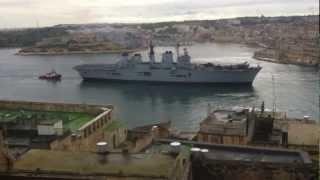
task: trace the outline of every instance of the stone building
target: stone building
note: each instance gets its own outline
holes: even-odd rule
[[[108,140],[111,146],[115,147],[122,143],[126,138],[127,131],[125,126],[120,126],[121,122],[114,122],[112,119],[113,106],[105,106],[89,105],[75,104],[53,103],[25,102],[19,101],[0,101],[0,126],[6,127],[7,141],[12,154],[17,157],[29,150],[33,148],[63,150],[76,150],[89,151],[95,148],[95,143]]]
[[[192,141],[180,141],[182,147],[186,147],[190,148],[190,158],[191,168],[189,174],[189,180],[248,180],[246,179],[255,180],[290,180],[294,179],[299,180],[309,180],[317,177],[316,173],[312,171],[312,163],[308,154],[304,152],[296,150],[288,150],[272,148],[258,147],[235,145],[227,145],[204,143]],[[171,143],[176,140],[164,139],[158,139],[148,151],[154,152],[155,151],[168,151],[169,146],[164,146]]]
[[[252,145],[258,146],[281,147],[294,147],[303,149],[303,150],[315,152],[318,147],[320,135],[319,130],[320,127],[316,120],[294,119],[288,119],[285,112],[272,112],[269,110],[264,110],[248,108],[248,109],[240,108],[236,110],[216,110],[210,113],[200,124],[200,128],[197,134],[197,141],[202,142],[221,144]]]
[[[186,160],[184,162],[181,154],[153,153],[138,153],[134,154],[122,153],[112,153],[100,154],[89,152],[73,152],[61,151],[39,150],[31,150],[14,163],[13,169],[6,174],[0,174],[0,178],[11,179],[59,179],[68,180],[97,179],[120,180],[176,180],[187,180],[188,170],[189,165]],[[42,161],[36,161],[40,159]]]
[[[231,111],[233,110],[216,110],[209,114],[209,115],[205,120],[200,123],[200,129],[197,135],[197,140],[201,142],[215,143],[220,144],[247,144],[248,140],[248,119],[247,121],[248,114],[248,110]]]
[[[315,124],[317,123],[314,121],[304,121],[306,122],[296,121],[293,120],[288,123],[288,128],[287,126],[288,132],[288,145],[295,146],[293,145],[310,146],[317,146],[320,142],[320,126]]]

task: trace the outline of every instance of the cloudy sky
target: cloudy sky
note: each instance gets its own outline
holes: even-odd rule
[[[135,22],[148,22],[171,21],[202,19],[211,19],[226,18],[244,16],[255,16],[263,14],[267,16],[296,15],[319,14],[319,0],[156,0],[65,0],[0,0],[0,28],[35,27],[38,21],[39,26],[47,26],[59,24],[81,23],[124,22],[134,23]]]

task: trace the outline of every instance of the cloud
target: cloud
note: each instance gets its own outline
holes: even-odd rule
[[[206,19],[225,18],[241,16],[256,16],[262,14],[269,16],[319,13],[318,8],[319,4],[318,0],[226,0],[222,1],[214,0],[162,0],[158,1],[152,0],[130,0],[125,1],[115,0],[56,0],[52,1],[42,0],[0,0],[0,27],[34,26],[36,19],[44,26],[59,24],[74,23],[114,22],[146,22],[178,20],[195,19]]]

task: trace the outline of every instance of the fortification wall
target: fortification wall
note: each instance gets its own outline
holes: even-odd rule
[[[85,137],[83,133],[81,133],[77,135],[71,135],[65,138],[56,140],[50,144],[50,149],[54,150],[69,151],[81,151],[96,152],[96,143],[103,141],[108,143],[108,148],[112,149],[111,150],[116,148],[126,140],[127,136],[127,129],[125,128],[117,128],[111,131],[105,131],[105,128],[109,126],[112,122],[112,121],[113,120],[109,119],[105,123],[98,127],[96,125],[95,129],[91,129],[90,134],[86,134],[86,136]],[[87,128],[93,128],[93,123],[92,126]]]
[[[102,108],[114,109],[112,105],[106,105],[102,106],[98,105],[76,104],[64,103],[42,102],[37,102],[17,101],[13,101],[1,100],[0,103],[0,109],[25,109],[39,111],[50,111],[71,112],[80,112],[92,114],[98,114],[103,112],[104,111]]]

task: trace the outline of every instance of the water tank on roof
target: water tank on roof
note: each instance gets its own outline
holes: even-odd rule
[[[173,154],[179,154],[181,145],[181,143],[176,141],[175,142],[171,142],[170,145],[170,152]]]
[[[305,120],[309,120],[310,118],[310,116],[304,116],[303,119]]]
[[[192,151],[190,152],[200,152],[201,150],[201,149],[196,147],[192,147],[190,150]]]
[[[104,154],[108,152],[108,147],[107,149],[108,143],[106,142],[99,142],[96,144],[97,148],[97,153],[102,154]]]

